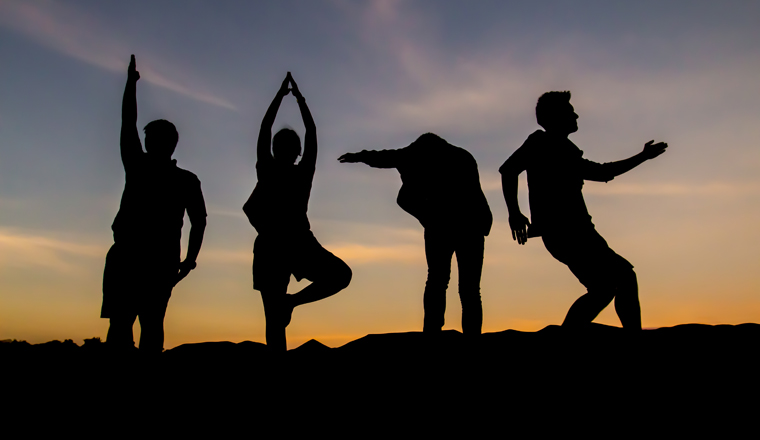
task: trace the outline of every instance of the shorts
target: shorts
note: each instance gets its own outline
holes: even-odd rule
[[[567,265],[571,271],[586,288],[590,289],[607,287],[617,285],[622,275],[633,270],[633,265],[624,258],[613,251],[601,235],[593,228],[558,232],[544,232],[542,239],[546,248],[554,258]]]
[[[103,281],[103,301],[101,311],[101,318],[132,317],[166,308],[173,288],[176,283],[179,266],[179,259],[169,258],[158,258],[155,254],[146,256],[146,252],[138,252],[130,250],[122,245],[114,244],[107,253]]]
[[[260,291],[267,290],[286,290],[289,283],[291,274],[299,281],[304,278],[313,281],[321,274],[330,273],[332,268],[338,265],[345,265],[340,259],[322,247],[311,231],[293,236],[284,237],[280,235],[259,235],[254,242],[253,277],[253,288]]]

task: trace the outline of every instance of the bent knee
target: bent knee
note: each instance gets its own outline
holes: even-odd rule
[[[334,274],[334,279],[337,286],[341,289],[345,289],[350,283],[352,279],[352,270],[345,262],[341,261],[340,264],[336,266]]]
[[[621,272],[618,277],[617,287],[618,291],[623,292],[638,291],[637,277],[636,274],[632,268],[628,268]]]

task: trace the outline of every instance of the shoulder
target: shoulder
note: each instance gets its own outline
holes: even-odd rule
[[[457,161],[459,165],[473,166],[477,167],[477,163],[473,155],[467,150],[461,147],[452,146],[452,152],[453,150],[452,158]]]
[[[543,144],[548,141],[548,136],[546,132],[542,130],[537,130],[530,134],[522,146],[535,146]]]
[[[520,171],[524,170],[535,155],[535,151],[541,148],[547,141],[546,133],[542,130],[537,130],[529,135],[520,147],[515,150],[499,169],[500,173],[504,174],[508,169],[513,168]]]
[[[454,153],[460,157],[473,157],[471,153],[466,149],[462,147],[457,146],[450,144],[448,144],[451,149]]]
[[[583,155],[583,151],[576,145],[571,141],[568,138],[568,142],[567,145],[569,150],[578,155],[578,157],[582,157]]]
[[[518,151],[522,154],[528,154],[537,149],[541,148],[547,144],[550,140],[548,135],[545,131],[541,130],[537,130],[530,134],[527,138],[519,148],[513,153],[513,157]]]
[[[176,166],[175,172],[176,178],[184,185],[191,186],[200,186],[200,181],[196,174],[190,171],[177,167]]]

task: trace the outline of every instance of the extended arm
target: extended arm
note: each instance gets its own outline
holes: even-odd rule
[[[262,121],[257,144],[257,158],[260,163],[264,161],[272,160],[271,145],[271,130],[282,100],[290,91],[288,88],[288,83],[290,79],[289,74],[283,81],[279,90],[270,105]]]
[[[315,168],[317,156],[317,143],[316,126],[309,109],[297,85],[288,71],[287,77],[290,81],[292,88],[291,90],[297,101],[305,128],[304,152],[300,164],[307,165]]]
[[[625,173],[641,164],[647,160],[652,159],[663,153],[668,146],[666,143],[660,142],[655,144],[653,140],[646,143],[642,152],[631,157],[623,160],[603,164],[604,172],[611,178]],[[587,179],[590,180],[598,180],[596,179]]]
[[[120,138],[120,147],[122,160],[125,170],[134,163],[143,152],[136,125],[137,119],[136,84],[140,77],[139,73],[136,69],[135,55],[132,55],[128,69],[128,77],[123,97],[122,106],[122,122]]]
[[[364,163],[375,168],[395,168],[402,164],[403,158],[403,149],[399,149],[397,150],[365,150],[355,153],[345,153],[337,159],[342,163]]]

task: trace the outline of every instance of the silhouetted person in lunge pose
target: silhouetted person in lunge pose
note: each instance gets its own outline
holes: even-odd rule
[[[113,223],[114,244],[107,254],[103,284],[103,300],[101,318],[111,318],[106,342],[113,347],[134,347],[132,328],[138,315],[141,327],[140,350],[154,353],[163,351],[164,334],[163,323],[167,306],[173,287],[193,269],[202,243],[206,222],[206,210],[199,179],[192,173],[179,168],[171,158],[178,141],[178,134],[174,125],[166,120],[155,120],[145,126],[145,152],[143,151],[136,126],[137,118],[136,84],[140,77],[135,67],[135,59],[133,54],[128,69],[128,78],[122,103],[121,156],[126,174],[126,182],[118,213]],[[187,211],[191,224],[189,244],[185,260],[180,262],[181,245],[180,241],[185,211]]]
[[[480,335],[482,324],[482,307],[480,293],[480,284],[484,251],[484,237],[489,234],[493,218],[480,184],[476,161],[468,151],[450,144],[435,134],[425,133],[407,147],[395,150],[367,151],[343,154],[338,160],[343,163],[361,162],[376,168],[397,168],[403,183],[396,202],[405,211],[417,218],[424,228],[425,250],[428,267],[428,275],[423,298],[424,310],[423,332],[440,332],[443,326],[446,303],[446,292],[450,278],[452,254],[456,253],[459,271],[459,293],[462,306],[462,332],[469,335]]]
[[[261,292],[265,312],[267,345],[278,351],[286,351],[286,328],[290,321],[293,310],[296,306],[320,300],[335,294],[348,286],[352,277],[351,269],[341,260],[322,247],[311,232],[307,212],[317,156],[316,126],[307,105],[289,72],[266,113],[262,122],[257,144],[257,184],[243,209],[258,234],[254,244],[253,287]],[[306,130],[302,159],[296,165],[296,161],[301,152],[301,142],[294,130],[283,128],[272,138],[271,129],[283,97],[291,92],[296,97]],[[305,278],[313,282],[296,294],[286,294],[291,274],[298,280]]]
[[[564,327],[577,327],[591,323],[596,317],[614,298],[616,311],[625,329],[641,329],[641,317],[636,275],[631,264],[613,251],[595,229],[582,195],[584,180],[606,182],[663,153],[668,144],[647,142],[642,152],[625,160],[601,164],[584,159],[582,151],[568,139],[568,135],[577,131],[577,116],[570,102],[570,92],[547,92],[539,98],[536,108],[537,122],[545,129],[532,133],[521,147],[513,153],[500,169],[504,196],[509,212],[509,221],[513,238],[520,244],[525,244],[528,238],[541,236],[545,246],[552,256],[567,266],[588,291],[572,305],[563,323]],[[518,175],[527,169],[530,208],[532,223],[520,212],[517,199]]]

